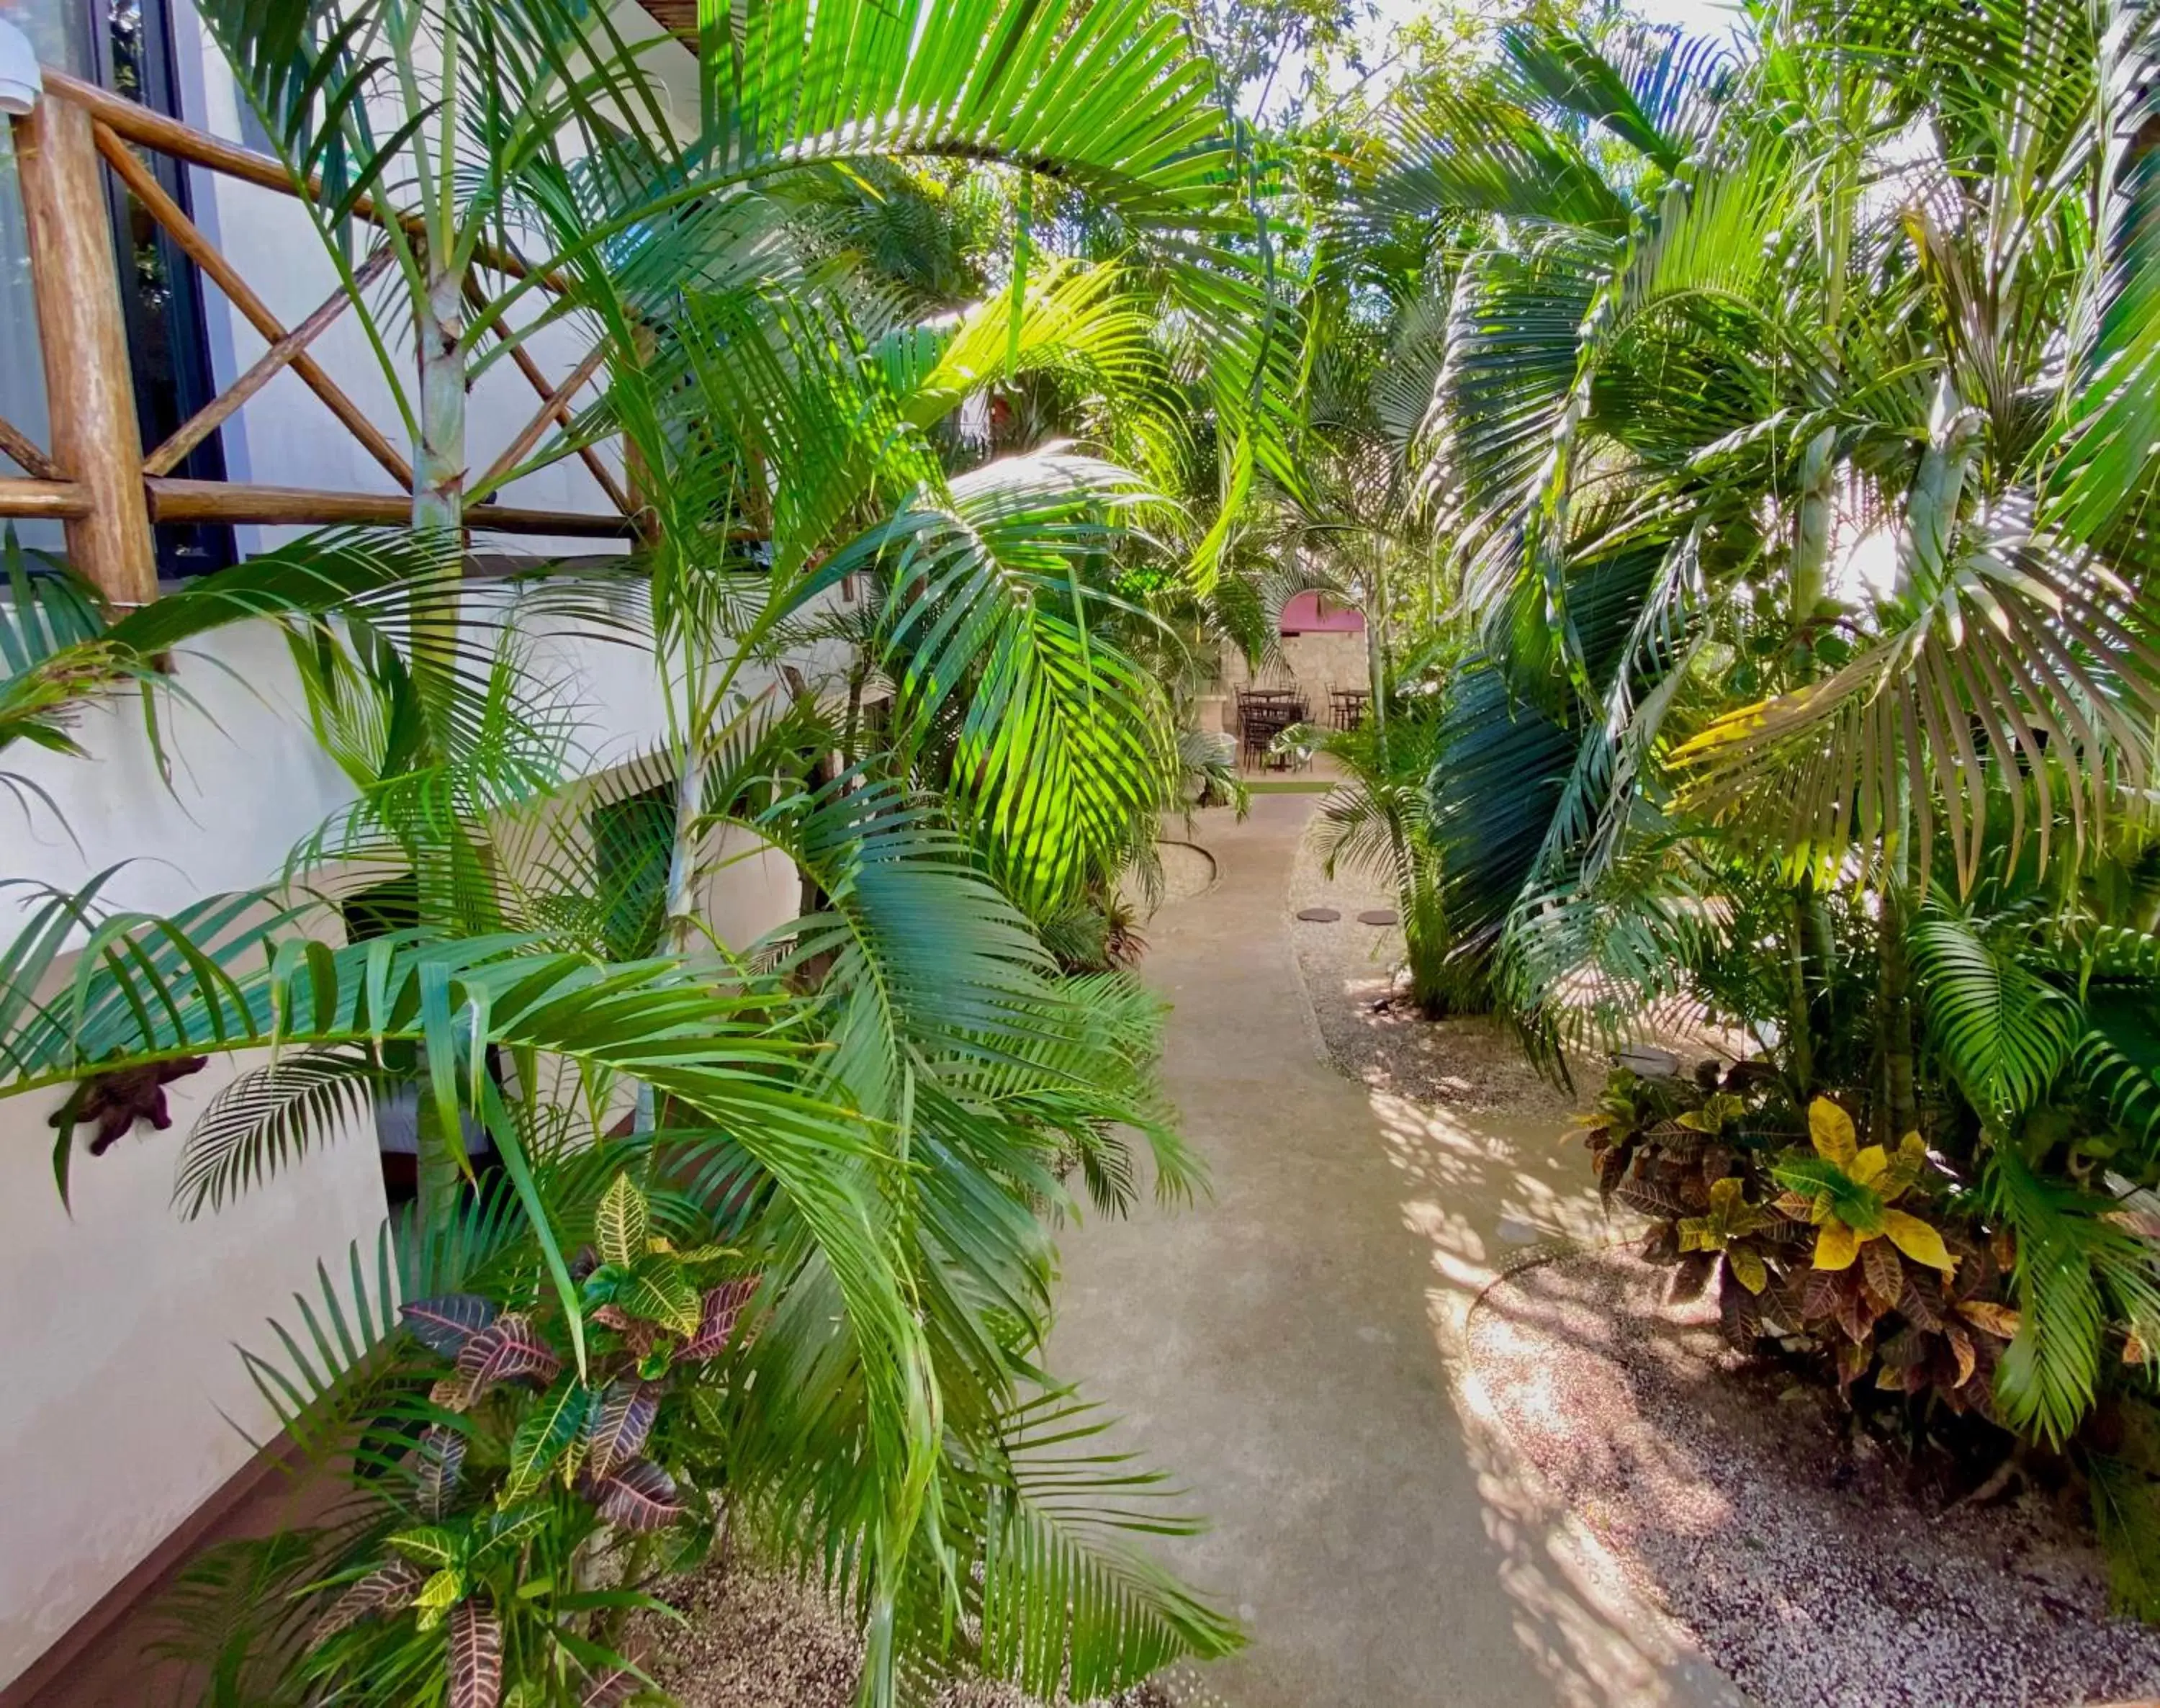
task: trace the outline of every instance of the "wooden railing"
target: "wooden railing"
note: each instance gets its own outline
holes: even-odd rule
[[[402,453],[308,351],[351,302],[342,287],[293,327],[285,326],[165,189],[137,151],[142,148],[288,195],[298,194],[284,166],[48,66],[44,98],[30,115],[13,120],[51,427],[49,452],[0,417],[0,449],[27,473],[0,482],[0,517],[61,520],[72,564],[117,605],[143,604],[156,596],[153,522],[284,523],[401,522],[411,514],[412,466]],[[101,173],[105,167],[268,345],[244,373],[146,455],[140,441],[116,260]],[[279,373],[290,369],[402,491],[374,494],[177,479],[171,471]],[[621,482],[589,444],[577,452],[615,513],[558,511],[481,503],[466,508],[466,525],[484,532],[617,537],[637,532],[635,504]],[[485,492],[529,454],[551,429],[572,422],[571,398],[596,374],[604,353],[595,348],[560,383],[552,383],[522,343],[509,353],[539,399],[539,408],[475,484]],[[520,279],[530,271],[517,257],[488,248],[475,258],[488,274]],[[377,225],[405,216],[363,197],[355,216]],[[360,270],[363,288],[389,262],[386,247]],[[469,280],[466,296],[476,309],[488,304],[483,288]]]

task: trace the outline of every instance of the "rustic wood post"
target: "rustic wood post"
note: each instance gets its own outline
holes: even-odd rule
[[[51,428],[53,461],[77,487],[86,513],[66,522],[67,548],[74,566],[115,605],[140,605],[156,597],[156,566],[143,475],[143,454],[111,228],[91,116],[71,102],[47,97],[28,117],[14,119],[14,144],[26,221]]]

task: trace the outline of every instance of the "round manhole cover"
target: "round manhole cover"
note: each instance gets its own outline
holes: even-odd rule
[[[1394,926],[1399,922],[1398,912],[1393,909],[1378,909],[1360,912],[1358,917],[1360,922],[1376,927]]]
[[[1342,915],[1338,910],[1329,907],[1319,906],[1301,910],[1295,916],[1301,921],[1312,922],[1333,922],[1340,920]]]

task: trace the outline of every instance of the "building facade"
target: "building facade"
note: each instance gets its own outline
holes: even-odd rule
[[[243,155],[264,138],[189,0],[0,0],[0,17],[27,33],[48,73],[37,112],[0,123],[0,418],[17,431],[0,451],[0,520],[25,547],[80,556],[85,483],[67,455],[70,399],[51,396],[55,342],[80,305],[38,287],[35,183],[27,205],[22,151],[91,113],[148,137],[175,120],[221,170],[122,136],[150,187],[131,189],[113,155],[96,164],[96,221],[70,235],[82,253],[110,245],[110,277],[71,276],[67,288],[116,301],[124,371],[101,376],[124,397],[139,502],[152,519],[158,583],[221,568],[321,521],[393,518],[410,500],[382,457],[308,376],[306,363],[378,439],[395,447],[402,430],[384,373],[354,315],[334,315],[232,413],[148,475],[178,429],[259,372],[282,335],[307,327],[336,300],[340,280],[305,211],[263,160],[252,179]],[[244,1060],[222,1061],[168,1088],[170,1131],[146,1124],[74,1168],[71,1212],[53,1189],[54,1095],[0,1102],[0,1436],[16,1448],[0,1461],[0,1697],[17,1702],[114,1616],[144,1563],[243,1485],[275,1423],[233,1348],[261,1339],[265,1314],[376,1243],[387,1213],[380,1133],[358,1129],[220,1213],[186,1222],[171,1203],[178,1137]],[[71,890],[109,867],[108,902],[154,911],[273,877],[296,843],[351,798],[350,784],[317,745],[283,637],[261,625],[230,629],[176,662],[160,764],[132,702],[92,709],[76,732],[88,757],[8,756],[33,791],[0,802],[0,876]],[[496,510],[522,512],[513,532],[472,515],[474,553],[560,556],[624,551],[622,457],[605,444],[511,482]],[[579,710],[574,745],[600,771],[662,744],[668,725],[650,654],[568,631],[536,636],[534,664]],[[469,454],[480,470],[515,445],[547,403],[574,410],[591,385],[567,387],[588,341],[563,323],[480,376],[469,397]],[[772,850],[750,850],[705,896],[707,918],[726,940],[747,943],[798,911],[796,873]],[[650,63],[695,108],[696,63],[686,48],[659,41]],[[640,39],[662,34],[652,17],[626,4],[616,25]],[[29,890],[0,896],[0,932],[16,927]],[[146,209],[158,198],[195,235],[184,241]]]

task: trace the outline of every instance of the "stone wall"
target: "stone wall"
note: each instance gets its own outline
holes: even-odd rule
[[[1247,687],[1295,688],[1304,692],[1312,717],[1324,721],[1327,716],[1328,694],[1332,688],[1364,688],[1369,682],[1366,638],[1363,633],[1315,631],[1279,637],[1281,664],[1261,670],[1256,678],[1236,647],[1225,646],[1222,669],[1223,728],[1234,734],[1235,690]]]

